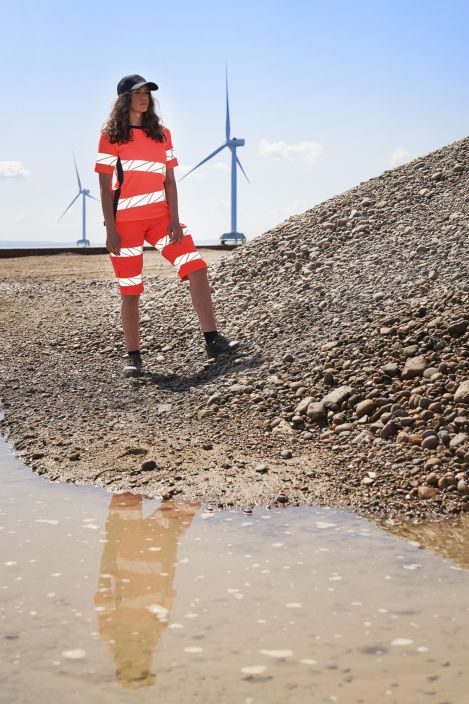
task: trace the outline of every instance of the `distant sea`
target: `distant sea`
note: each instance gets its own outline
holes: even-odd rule
[[[40,241],[16,241],[0,240],[0,249],[34,248],[71,248],[76,247],[76,242],[62,242]],[[208,240],[203,243],[196,243],[197,246],[208,246],[220,244],[219,240]],[[104,247],[105,245],[104,241],[98,243],[91,241],[91,247]]]
[[[63,242],[37,241],[10,241],[6,240],[4,241],[0,240],[0,248],[6,249],[15,248],[68,248],[76,246],[76,242],[69,242],[71,243]],[[95,245],[98,246],[104,246],[104,242],[103,245]]]

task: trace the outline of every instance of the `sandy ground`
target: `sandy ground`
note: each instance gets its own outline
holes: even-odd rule
[[[0,259],[0,281],[7,283],[15,282],[20,283],[49,282],[67,281],[69,282],[114,280],[114,275],[108,255],[87,255],[66,253],[68,254]],[[144,276],[175,276],[171,267],[161,255],[153,250],[149,250],[144,252]],[[220,250],[205,249],[199,246],[198,250],[209,265],[221,258],[230,254]]]

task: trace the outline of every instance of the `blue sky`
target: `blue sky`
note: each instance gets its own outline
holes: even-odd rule
[[[106,2],[7,2],[1,0],[0,54],[5,76],[0,107],[0,240],[74,242],[81,234],[81,211],[78,202],[57,225],[57,218],[77,192],[72,156],[74,150],[83,183],[99,198],[94,162],[99,133],[115,97],[116,84],[123,75],[136,72],[160,85],[155,94],[164,123],[170,128],[180,165],[176,170],[177,179],[225,141],[225,60],[228,66],[232,136],[244,137],[247,145],[237,151],[251,184],[238,172],[238,229],[251,239],[289,217],[413,157],[420,156],[466,136],[469,122],[468,71],[469,3],[465,0],[379,0],[240,1],[233,5],[219,2]],[[198,243],[214,241],[230,227],[229,150],[224,151],[178,184],[180,216]],[[104,243],[104,231],[99,203],[88,201],[88,235],[93,245]]]

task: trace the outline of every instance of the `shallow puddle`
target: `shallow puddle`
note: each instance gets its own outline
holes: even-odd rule
[[[0,702],[7,704],[49,704],[51,699],[69,704],[129,702],[176,704],[265,704],[343,702],[349,704],[375,704],[381,701],[398,704],[462,704],[468,700],[469,557],[467,547],[469,522],[461,519],[445,526],[376,526],[349,513],[323,509],[291,508],[276,510],[256,509],[251,516],[237,511],[211,512],[203,505],[174,500],[161,503],[130,494],[112,495],[96,488],[50,483],[26,470],[0,443],[1,498],[0,507],[2,657],[0,661]]]

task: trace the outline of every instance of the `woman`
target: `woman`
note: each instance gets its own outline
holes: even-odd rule
[[[107,235],[106,245],[118,280],[121,297],[121,318],[128,357],[124,370],[124,376],[139,376],[143,370],[139,346],[139,298],[144,289],[142,278],[144,240],[153,246],[174,266],[182,281],[189,280],[192,303],[200,321],[209,358],[233,352],[240,344],[218,334],[207,276],[207,265],[198,252],[186,226],[179,222],[177,191],[173,168],[178,165],[169,129],[162,124],[156,112],[151,92],[157,90],[158,86],[138,75],[130,75],[122,78],[117,87],[118,96],[100,138],[95,170],[99,173],[101,200]],[[113,189],[114,173],[118,177]]]

